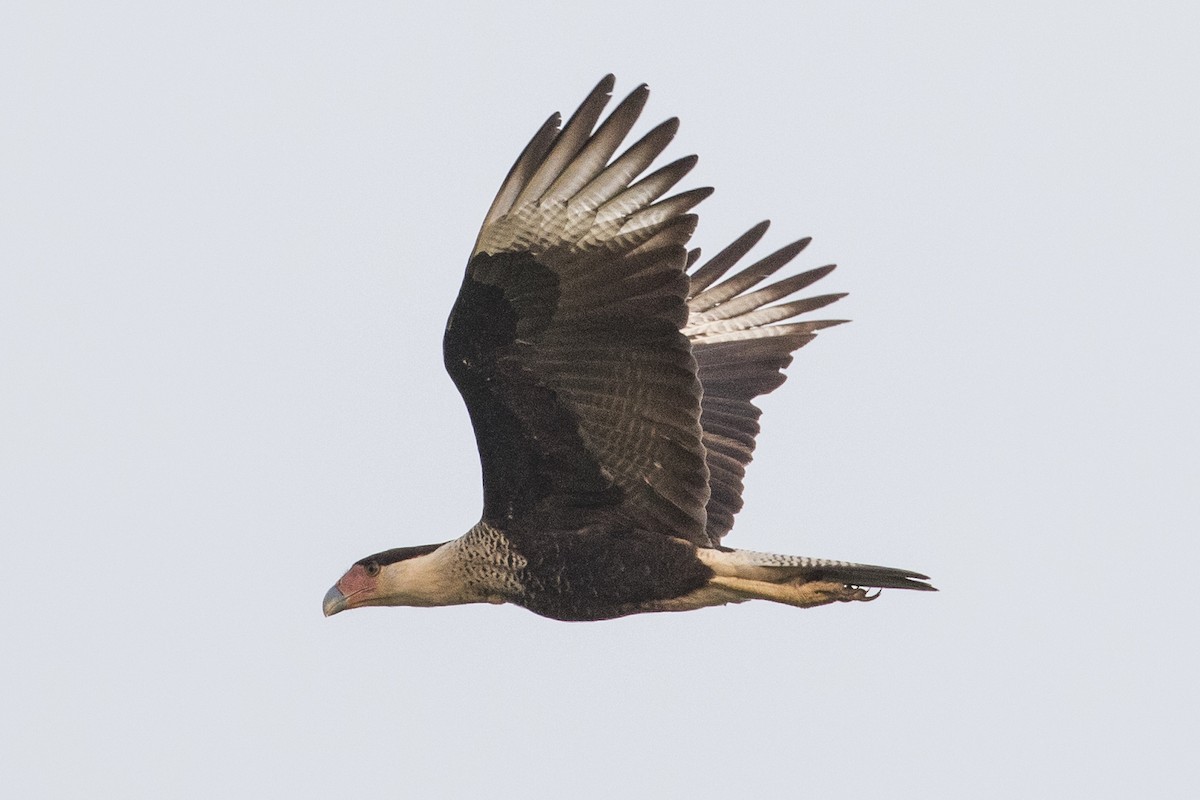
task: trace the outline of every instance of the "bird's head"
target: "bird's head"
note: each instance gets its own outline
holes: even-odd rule
[[[364,606],[425,606],[446,604],[441,599],[446,590],[446,577],[438,559],[432,555],[443,545],[435,544],[388,550],[362,559],[354,564],[325,595],[322,608],[326,617],[344,610]]]

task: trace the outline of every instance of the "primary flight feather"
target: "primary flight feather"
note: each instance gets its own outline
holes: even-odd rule
[[[761,286],[806,247],[805,238],[725,277],[763,236],[767,222],[756,226],[697,269],[698,251],[686,247],[698,219],[689,211],[712,191],[700,188],[662,198],[693,168],[696,157],[684,157],[641,177],[674,137],[678,120],[664,122],[614,158],[649,97],[646,85],[639,86],[600,123],[615,80],[610,74],[599,83],[564,126],[553,114],[519,155],[485,217],[442,341],[445,365],[468,407],[482,466],[484,511],[472,530],[446,543],[392,549],[357,561],[324,598],[325,615],[360,606],[513,603],[560,620],[598,620],[651,611],[678,611],[761,598],[801,607],[873,599],[870,588],[932,589],[924,575],[900,569],[731,549],[720,544],[741,505],[742,480],[759,428],[754,398],[780,386],[793,352],[839,320],[797,321],[796,317],[840,299],[840,294],[788,299],[834,269],[824,266]]]

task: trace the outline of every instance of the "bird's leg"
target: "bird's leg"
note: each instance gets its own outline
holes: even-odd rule
[[[764,599],[804,608],[814,607],[838,602],[870,601],[878,597],[878,592],[871,594],[866,589],[833,581],[807,581],[799,580],[783,583],[776,583],[736,577],[716,576],[709,582],[748,598]]]
[[[879,596],[879,592],[871,594],[865,588],[829,581],[811,581],[791,585],[794,590],[796,599],[792,604],[802,607],[813,607],[836,602],[848,602],[861,601],[868,602],[875,599]]]

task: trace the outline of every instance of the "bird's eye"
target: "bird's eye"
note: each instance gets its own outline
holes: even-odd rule
[[[368,576],[373,577],[377,576],[380,570],[380,566],[378,562],[374,561],[370,561],[365,566],[365,570]]]

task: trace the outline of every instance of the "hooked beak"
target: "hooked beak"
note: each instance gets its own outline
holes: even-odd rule
[[[323,610],[326,617],[348,609],[364,605],[372,605],[376,596],[377,588],[375,576],[369,574],[361,564],[354,564],[326,594],[323,601]]]
[[[323,611],[325,616],[328,617],[340,612],[349,607],[345,595],[340,591],[339,586],[335,585],[329,589],[323,600]]]

